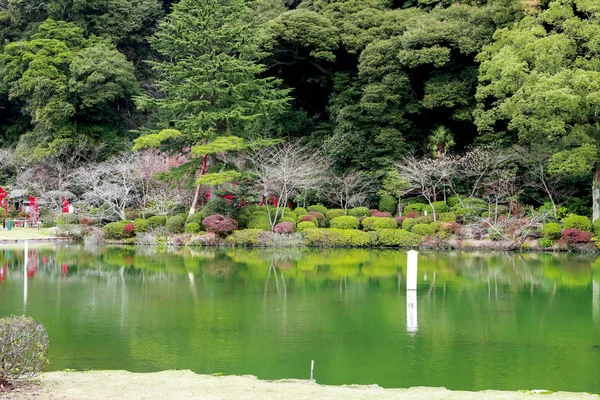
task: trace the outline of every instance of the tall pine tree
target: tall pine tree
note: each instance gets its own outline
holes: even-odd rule
[[[208,173],[207,160],[214,159],[213,154],[242,150],[261,134],[256,129],[260,124],[285,112],[289,104],[288,90],[282,89],[280,80],[262,77],[266,67],[258,62],[263,56],[259,49],[256,31],[252,18],[254,13],[244,0],[183,0],[175,5],[172,12],[151,40],[151,47],[161,56],[161,60],[152,64],[158,78],[155,83],[157,91],[137,98],[138,107],[154,116],[154,132],[138,138],[133,148],[158,147],[165,151],[185,153],[190,157],[190,161],[172,172],[171,178],[195,177],[197,185],[195,198],[189,213],[195,213],[202,183],[212,185],[232,180],[236,175],[226,171]]]

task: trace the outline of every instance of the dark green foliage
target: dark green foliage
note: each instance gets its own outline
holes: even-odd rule
[[[397,221],[393,218],[375,218],[374,222],[373,220],[372,230],[391,229],[395,229],[399,226],[398,225]]]
[[[404,214],[406,214],[413,211],[422,212],[422,211],[427,205],[428,204],[420,203],[411,203],[404,207]]]
[[[201,228],[202,226],[202,221],[204,218],[204,217],[203,213],[199,212],[197,212],[195,213],[187,216],[186,224],[193,223],[197,223]]]
[[[423,211],[427,211],[429,215],[433,213],[433,209],[435,206],[435,213],[437,214],[444,213],[449,211],[449,208],[446,202],[441,201],[433,202],[433,206],[428,204],[423,208]]]
[[[77,215],[72,213],[63,213],[58,215],[56,221],[58,226],[59,225],[68,225],[77,224],[79,223],[79,219]]]
[[[167,219],[165,227],[166,227],[166,232],[168,233],[175,234],[179,234],[184,232],[186,219],[182,216],[181,215],[177,215],[177,216],[170,217]]]
[[[330,221],[330,227],[340,229],[353,229],[357,230],[360,225],[358,218],[351,216],[340,216]]]
[[[578,229],[582,231],[591,232],[592,230],[592,224],[589,218],[584,216],[574,215],[569,215],[562,220],[563,225],[563,229],[569,229],[573,228]]]
[[[187,223],[185,226],[185,233],[190,233],[195,234],[200,232],[201,230],[200,226],[199,224],[195,222],[190,222],[192,223]]]
[[[118,222],[114,222],[106,224],[103,229],[104,233],[106,239],[117,240],[124,239],[127,237],[125,233],[125,222],[120,221]]]
[[[435,227],[429,224],[416,224],[412,227],[411,232],[418,235],[425,236],[429,235],[431,236],[435,235],[436,231]]]
[[[223,215],[231,218],[235,216],[236,210],[234,206],[228,203],[226,199],[220,198],[208,201],[202,210],[202,214],[204,217],[217,214]]]
[[[542,232],[543,236],[552,240],[557,240],[561,238],[562,236],[562,228],[560,224],[556,223],[545,223],[542,228]]]
[[[153,216],[148,219],[148,225],[151,230],[153,230],[157,229],[166,225],[167,217],[165,216]]]
[[[148,220],[143,219],[139,218],[134,221],[135,227],[135,234],[144,233],[146,233],[150,231],[150,227],[148,221]]]
[[[388,194],[385,194],[380,197],[378,205],[378,209],[383,212],[388,212],[392,214],[395,214],[397,210],[398,204],[398,203],[397,199],[392,196]]]

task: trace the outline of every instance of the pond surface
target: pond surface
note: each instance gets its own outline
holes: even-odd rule
[[[180,368],[202,373],[252,374],[264,379],[309,378],[310,360],[315,360],[315,379],[322,384],[376,383],[384,387],[438,386],[467,390],[496,389],[538,389],[600,392],[600,260],[595,256],[573,255],[433,252],[420,254],[416,302],[406,292],[406,252],[390,250],[238,249],[194,250],[173,250],[109,248],[92,249],[76,246],[29,247],[28,268],[24,268],[24,248],[0,248],[0,316],[24,313],[43,323],[50,334],[50,369],[123,369],[140,372]]]

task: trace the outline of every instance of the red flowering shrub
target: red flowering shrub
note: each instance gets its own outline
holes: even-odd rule
[[[202,223],[206,228],[208,232],[210,232],[224,235],[232,232],[237,229],[238,225],[235,219],[225,217],[219,214],[215,214],[210,216],[203,219]]]
[[[391,218],[392,216],[392,214],[388,212],[384,212],[378,211],[373,213],[372,212],[371,216],[377,218]]]
[[[274,226],[274,232],[278,234],[285,234],[292,233],[294,232],[294,228],[292,223],[290,222],[282,222]]]
[[[369,212],[370,216],[373,216],[374,212],[375,213],[381,212],[377,209],[370,209]]]
[[[415,219],[420,214],[416,211],[411,211],[407,213],[406,213],[404,217],[406,218],[410,218]]]
[[[394,218],[397,222],[399,227],[403,226],[402,225],[402,223],[406,217],[407,216],[398,216]]]
[[[567,244],[588,243],[590,242],[592,237],[592,233],[583,231],[575,228],[570,228],[562,231],[562,241]]]
[[[123,230],[126,237],[129,238],[133,237],[135,233],[135,224],[133,223],[127,223],[126,225],[125,223]]]
[[[452,229],[454,234],[458,234],[460,232],[461,226],[456,222],[454,221],[449,223],[452,225]]]
[[[306,215],[302,216],[299,222],[304,222],[309,221],[307,222],[312,222],[316,220],[316,217],[313,215]]]
[[[309,210],[308,215],[315,217],[317,221],[319,226],[323,227],[325,224],[325,215],[319,212],[314,211],[310,211]]]

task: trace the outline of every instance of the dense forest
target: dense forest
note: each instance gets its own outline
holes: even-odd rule
[[[285,140],[323,154],[330,172],[342,177],[358,172],[370,188],[365,202],[376,202],[382,190],[394,193],[390,167],[407,157],[439,158],[461,156],[480,147],[505,156],[519,190],[512,191],[521,203],[550,207],[563,213],[592,214],[592,193],[600,199],[600,187],[593,185],[600,138],[600,2],[596,0],[91,0],[0,0],[0,183],[40,194],[55,190],[72,190],[69,177],[82,165],[101,162],[133,150],[153,148],[171,157],[163,163],[176,167],[158,171],[164,180],[181,182],[192,190],[196,182],[211,187],[241,178],[233,156],[226,160],[231,165],[225,168],[223,154],[232,154]],[[315,192],[316,201],[328,200]],[[600,205],[594,212],[594,218],[600,217]]]

